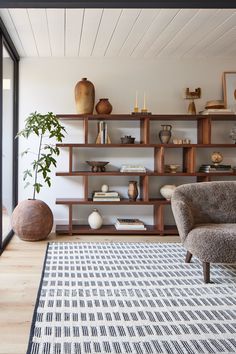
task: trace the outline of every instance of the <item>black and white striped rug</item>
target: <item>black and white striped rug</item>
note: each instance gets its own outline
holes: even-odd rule
[[[27,354],[131,354],[155,354],[159,353],[178,354],[205,353],[236,353],[236,265],[212,265],[211,277],[215,284],[203,284],[202,266],[195,258],[191,264],[184,264],[185,251],[180,244],[166,243],[66,243],[50,243],[47,250],[44,267],[34,314]]]

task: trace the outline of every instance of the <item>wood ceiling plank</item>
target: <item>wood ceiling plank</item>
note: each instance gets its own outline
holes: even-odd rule
[[[183,42],[179,49],[181,49],[181,56],[187,56],[191,55],[191,53],[195,48],[195,54],[199,53],[198,54],[202,55],[203,54],[197,50],[199,49],[196,49],[199,43],[211,33],[216,28],[233,14],[234,10],[230,9],[217,9],[216,13],[212,13],[208,20],[199,27],[198,30],[191,34],[192,35],[188,39]]]
[[[199,55],[204,56],[205,54],[205,50],[221,36],[226,32],[234,27],[236,23],[236,15],[235,10],[233,10],[231,15],[230,15],[216,26],[211,29],[202,39],[202,40],[197,43],[193,46],[192,47],[190,51],[188,51],[188,56],[194,57]]]
[[[122,46],[126,39],[128,34],[131,31],[141,12],[141,10],[139,9],[123,9],[119,21],[116,26],[115,31],[107,48],[104,56],[113,57],[117,56]]]
[[[38,53],[36,44],[34,36],[29,18],[28,13],[26,9],[10,9],[9,12],[21,42],[23,43],[24,51],[25,49],[25,54],[26,56],[31,57],[38,56]]]
[[[48,24],[49,37],[50,45],[52,53],[52,56],[59,57],[64,56],[65,52],[65,10],[63,9],[46,9],[46,13]]]
[[[15,27],[15,25],[7,9],[0,9],[0,15],[4,23],[7,30],[10,35],[13,42],[17,50],[20,57],[25,57],[26,55],[24,48],[18,33]]]
[[[204,50],[204,55],[207,56],[225,56],[229,49],[230,50],[232,48],[236,48],[236,27],[234,27],[227,31],[214,42]]]
[[[144,55],[151,46],[156,39],[165,28],[179,11],[178,9],[161,9],[157,14],[157,15],[148,29],[141,40],[138,44],[134,49],[132,53],[132,57],[143,57]]]
[[[81,37],[83,22],[85,9],[66,9],[66,23],[65,44],[65,55],[69,57],[73,57],[78,56],[79,52]]]
[[[31,25],[34,35],[38,51],[39,56],[42,57],[48,57],[52,55],[49,38],[47,19],[46,14],[46,10],[44,9],[28,9],[29,18],[31,23]]]
[[[150,25],[157,15],[159,11],[158,9],[143,9],[137,19],[137,20],[126,38],[126,39],[121,48],[119,54],[119,56],[125,57],[130,56],[142,37],[143,37],[147,30],[149,29]]]
[[[103,14],[103,9],[85,9],[83,26],[82,30],[81,43],[80,42],[79,56],[84,57],[90,57],[94,46],[99,29]]]
[[[110,41],[111,41],[114,34],[114,32],[118,24],[118,22],[120,18],[122,10],[120,9],[104,9],[104,11],[100,27],[96,38],[96,42],[94,43],[94,47],[92,51],[92,56],[96,57],[100,57],[104,56],[105,53]]]
[[[149,58],[152,57],[157,56],[160,51],[173,39],[178,31],[182,28],[184,24],[188,22],[198,11],[197,9],[181,9],[176,15],[169,23],[167,26],[161,33],[154,42],[150,49],[146,52],[145,57]]]

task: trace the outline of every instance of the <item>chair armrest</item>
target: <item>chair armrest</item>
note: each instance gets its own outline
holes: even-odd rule
[[[189,232],[193,229],[194,225],[194,218],[191,209],[187,203],[182,200],[178,200],[172,197],[171,201],[171,205],[175,220],[180,237],[182,242],[184,242]]]

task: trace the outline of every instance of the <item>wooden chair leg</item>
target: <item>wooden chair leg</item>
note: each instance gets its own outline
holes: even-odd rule
[[[210,263],[206,262],[203,262],[203,270],[204,282],[206,283],[210,283]]]
[[[188,250],[186,256],[185,261],[186,263],[190,263],[192,256],[192,255]]]

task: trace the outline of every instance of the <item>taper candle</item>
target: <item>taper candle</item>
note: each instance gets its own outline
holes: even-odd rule
[[[136,89],[136,96],[135,103],[135,107],[138,107],[138,92]]]
[[[144,98],[143,109],[146,109],[146,93],[144,91]]]

